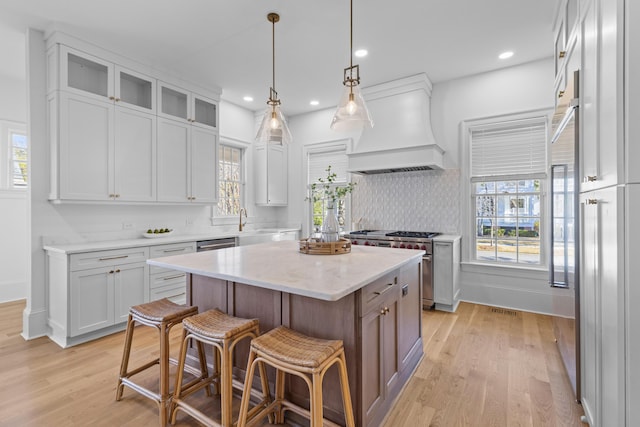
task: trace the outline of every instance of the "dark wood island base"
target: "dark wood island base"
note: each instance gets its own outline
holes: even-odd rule
[[[382,423],[402,388],[411,375],[423,356],[421,325],[421,261],[415,259],[336,301],[328,301],[190,273],[187,289],[187,303],[198,306],[200,312],[213,308],[217,308],[233,316],[259,319],[262,334],[281,324],[310,336],[326,339],[341,339],[344,343],[352,402],[357,426],[377,426]],[[344,418],[337,369],[332,368],[326,373],[323,389],[324,416],[343,426]],[[288,375],[286,389],[290,400],[304,407],[309,407],[308,389],[304,382],[294,376]],[[235,351],[234,370],[242,378],[246,368],[249,346],[243,341]],[[274,372],[269,372],[270,383],[276,382]]]

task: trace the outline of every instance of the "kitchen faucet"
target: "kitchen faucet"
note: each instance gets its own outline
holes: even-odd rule
[[[248,217],[248,216],[246,208],[241,208],[239,214],[239,231],[243,231],[243,228],[245,224],[246,226],[246,220]],[[245,221],[243,224],[242,220],[243,212],[245,217]]]

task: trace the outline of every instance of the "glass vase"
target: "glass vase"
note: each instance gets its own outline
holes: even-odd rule
[[[339,240],[339,224],[334,203],[327,206],[326,214],[324,218],[321,230],[322,242],[335,242]]]

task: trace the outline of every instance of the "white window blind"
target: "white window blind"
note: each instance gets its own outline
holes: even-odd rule
[[[347,182],[347,163],[346,148],[339,148],[334,148],[320,151],[308,152],[308,182],[309,184],[317,182],[319,178],[326,179],[327,175],[326,168],[331,165],[331,171],[337,175],[336,182]]]
[[[497,126],[471,130],[471,178],[511,175],[534,174],[544,174],[546,170],[546,137],[547,133],[545,120],[541,119],[529,120],[507,123]]]

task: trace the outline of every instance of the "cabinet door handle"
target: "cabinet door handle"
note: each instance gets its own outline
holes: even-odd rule
[[[565,92],[564,90],[560,90],[558,93],[558,98],[562,98],[563,97]]]
[[[381,291],[375,291],[374,294],[378,296],[380,296],[387,292],[393,288],[393,283],[389,283],[385,289]]]
[[[593,182],[597,181],[597,176],[587,176],[584,178],[584,182]]]
[[[117,259],[121,259],[126,258],[130,255],[124,255],[120,256],[108,257],[103,258],[99,258],[99,261],[103,261]]]
[[[566,55],[566,51],[560,51],[558,54],[559,58],[564,58]]]
[[[166,281],[169,280],[175,279],[177,278],[181,278],[185,276],[185,274],[177,274],[179,275],[169,276],[162,279]]]
[[[186,250],[188,248],[178,248],[176,249],[169,249],[163,250],[164,253],[177,252]]]
[[[598,199],[587,199],[586,203],[590,205],[597,205],[598,203]]]

